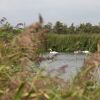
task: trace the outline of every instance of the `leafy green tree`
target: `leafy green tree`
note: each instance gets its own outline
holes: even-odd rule
[[[75,32],[75,27],[73,22],[69,28],[69,33],[74,34]]]
[[[62,23],[59,21],[58,20],[54,26],[54,32],[60,34],[64,33],[63,32],[63,23]]]
[[[90,23],[86,23],[85,27],[84,32],[89,33],[93,32],[92,31],[92,24]]]

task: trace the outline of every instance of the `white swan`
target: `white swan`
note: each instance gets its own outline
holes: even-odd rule
[[[51,50],[53,49],[48,49],[50,50],[50,54],[55,55],[59,53],[55,51],[53,51]]]
[[[82,53],[81,52],[79,49],[78,51],[74,51],[74,54]]]
[[[78,51],[74,51],[74,54],[78,54],[79,52]]]
[[[74,51],[74,54],[84,53],[85,54],[90,54],[90,51],[86,50],[82,51],[80,50],[78,51]]]
[[[85,54],[90,54],[90,51],[86,50],[81,52]]]

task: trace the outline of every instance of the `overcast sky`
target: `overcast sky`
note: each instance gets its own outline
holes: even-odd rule
[[[16,24],[18,22],[27,22],[25,23],[29,24],[38,20],[38,13],[41,13],[44,19],[45,23],[49,22],[53,22],[58,21],[58,20],[63,22],[67,24],[71,24],[73,21],[76,25],[77,24],[85,22],[90,22],[94,24],[98,24],[100,21],[100,0],[0,0],[0,18],[2,17],[6,17],[11,23]]]

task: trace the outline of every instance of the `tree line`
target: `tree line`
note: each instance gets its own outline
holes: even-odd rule
[[[44,25],[44,28],[48,29],[48,32],[51,33],[64,34],[76,34],[80,33],[78,34],[83,33],[87,33],[88,34],[95,33],[99,34],[100,32],[100,24],[96,25],[92,25],[91,23],[81,23],[80,25],[76,25],[73,23],[69,26],[59,21],[57,21],[53,26],[53,24],[49,22],[48,24]]]

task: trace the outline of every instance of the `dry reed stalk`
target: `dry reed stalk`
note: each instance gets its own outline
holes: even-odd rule
[[[43,20],[41,16],[39,16],[39,22],[36,23],[29,26],[25,28],[24,32],[22,32],[22,33],[17,35],[14,39],[12,44],[14,48],[16,48],[19,50],[17,51],[22,50],[22,53],[25,53],[24,57],[26,57],[32,60],[33,59],[34,61],[36,57],[37,59],[37,53],[36,53],[41,47],[45,43],[44,40],[45,42],[44,36],[45,38],[44,33],[47,31],[42,28]]]
[[[97,52],[89,56],[85,59],[84,65],[83,65],[84,67],[83,68],[85,70],[84,78],[83,79],[86,79],[87,78],[87,79],[95,80],[95,81],[99,81],[95,79],[98,79],[98,76],[100,76],[100,73],[98,74],[98,72],[95,72],[98,71],[100,69],[100,52]],[[94,73],[95,73],[95,74]],[[97,76],[97,77],[96,77]],[[95,77],[95,78],[94,77]],[[99,80],[100,80],[100,79]]]
[[[97,51],[100,52],[100,43],[97,43]]]

